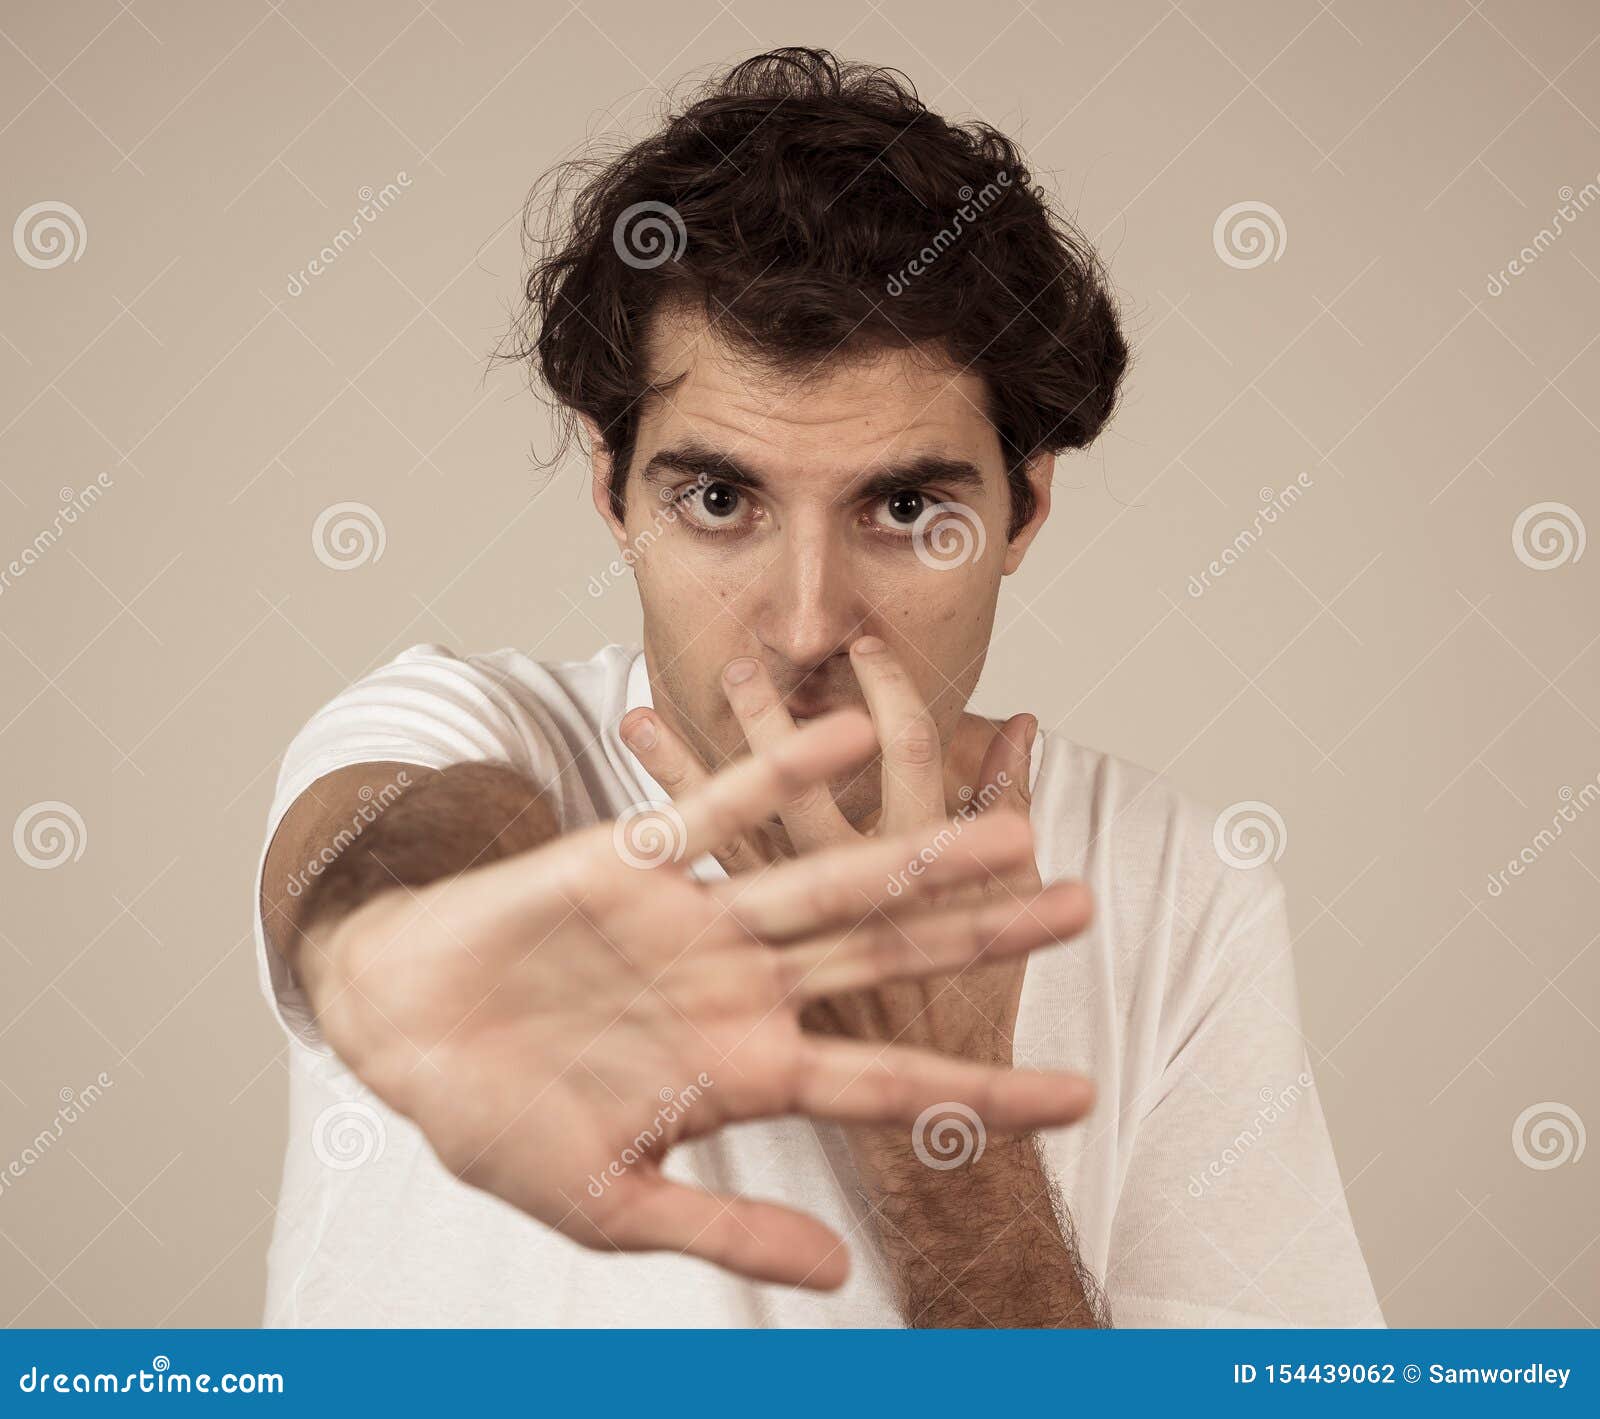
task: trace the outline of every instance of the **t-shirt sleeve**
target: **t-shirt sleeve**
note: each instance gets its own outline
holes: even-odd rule
[[[260,986],[292,1041],[322,1055],[331,1054],[318,1029],[303,989],[267,936],[260,907],[262,878],[267,853],[281,820],[299,796],[317,780],[334,771],[357,764],[388,761],[438,770],[464,762],[496,762],[519,768],[544,790],[553,789],[561,775],[554,730],[540,723],[495,670],[485,663],[459,657],[437,645],[418,645],[360,679],[319,709],[290,742],[280,767],[256,875],[252,911]],[[350,824],[350,832],[359,833],[369,815],[382,810],[390,790],[386,784]],[[305,863],[306,882],[321,870],[321,862]],[[397,796],[407,785],[400,781],[393,790]]]
[[[1355,1233],[1303,1037],[1283,889],[1268,867],[1232,877],[1231,885],[1251,884],[1218,949],[1196,954],[1193,982],[1179,989],[1179,1003],[1163,1022],[1152,1084],[1132,1103],[1137,1125],[1114,1223],[1106,1286],[1114,1323],[1120,1327],[1352,1327],[1384,1324]]]

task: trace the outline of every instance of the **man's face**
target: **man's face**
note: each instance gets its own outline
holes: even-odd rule
[[[1049,508],[1049,458],[1030,470],[1040,503],[1032,523],[1007,543],[1011,504],[1000,444],[986,413],[982,380],[955,367],[904,351],[826,362],[805,378],[754,370],[737,358],[700,317],[675,312],[660,319],[651,346],[652,384],[666,389],[647,397],[625,488],[625,521],[619,526],[609,514],[606,459],[596,459],[595,501],[633,565],[643,608],[644,645],[656,709],[713,770],[748,750],[722,687],[723,668],[739,656],[757,659],[797,720],[865,702],[849,659],[850,643],[866,633],[881,638],[914,679],[948,749],[984,665],[1001,577],[1014,569]],[[878,808],[878,772],[873,766],[832,786],[845,817],[858,824]]]

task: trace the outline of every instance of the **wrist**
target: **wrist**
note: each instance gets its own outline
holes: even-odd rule
[[[868,1191],[879,1197],[914,1196],[931,1193],[949,1197],[1013,1190],[1016,1179],[1037,1172],[1043,1188],[1042,1172],[1031,1133],[990,1138],[975,1117],[946,1106],[918,1128],[857,1125],[847,1129],[846,1136],[859,1177]]]
[[[898,1307],[910,1326],[1084,1327],[1103,1324],[1097,1288],[1081,1264],[1069,1215],[1050,1181],[1032,1133],[987,1139],[957,1166],[933,1167],[922,1161],[905,1129],[900,1138],[856,1132],[851,1141],[870,1206],[873,1227],[895,1281]],[[943,1160],[924,1146],[936,1162],[962,1157],[960,1148]]]

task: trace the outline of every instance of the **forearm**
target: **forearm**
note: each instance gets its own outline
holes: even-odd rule
[[[1070,1216],[1044,1170],[1032,1135],[989,1140],[977,1160],[946,1170],[929,1168],[916,1155],[907,1136],[857,1133],[851,1142],[895,1286],[897,1304],[908,1327],[1093,1328],[1111,1324],[1097,1286],[1081,1265]]]
[[[326,997],[331,963],[322,943],[346,915],[385,892],[404,892],[542,845],[560,831],[554,807],[523,774],[500,764],[466,763],[439,770],[411,769],[416,781],[332,857],[321,849],[332,825],[346,818],[333,803],[315,826],[274,845],[263,880],[263,911],[271,936],[315,1005]],[[284,890],[294,862],[317,861],[319,870],[303,891]]]

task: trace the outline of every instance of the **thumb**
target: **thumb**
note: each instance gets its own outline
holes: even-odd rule
[[[659,1173],[650,1178],[636,1177],[602,1226],[587,1218],[582,1219],[604,1239],[600,1244],[626,1251],[671,1251],[700,1258],[749,1279],[821,1290],[836,1290],[849,1276],[849,1254],[841,1237],[818,1220],[789,1207],[740,1196],[715,1194],[664,1179]],[[595,1245],[581,1224],[577,1239]]]
[[[1026,817],[1031,806],[1031,747],[1038,728],[1037,717],[1025,713],[1012,716],[997,730],[986,751],[979,771],[978,812],[999,804]]]

